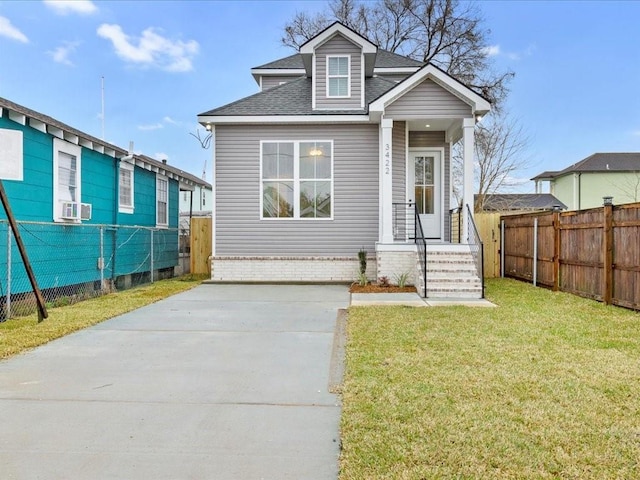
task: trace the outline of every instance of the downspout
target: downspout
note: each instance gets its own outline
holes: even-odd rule
[[[581,173],[578,173],[578,210],[582,209],[581,208]]]

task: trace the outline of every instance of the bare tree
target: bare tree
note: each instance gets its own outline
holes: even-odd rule
[[[483,27],[484,20],[475,4],[453,0],[378,0],[374,1],[352,0],[330,0],[326,11],[313,15],[299,11],[284,28],[283,44],[297,49],[308,40],[330,24],[337,20],[366,37],[383,49],[410,57],[422,62],[430,62],[470,87],[475,89],[498,107],[508,93],[507,85],[514,72],[494,73],[488,47],[489,30]]]
[[[610,186],[619,191],[622,198],[622,202],[618,201],[618,203],[639,202],[640,200],[640,172],[636,171],[631,172],[624,172],[624,177],[616,182],[609,182]]]
[[[522,126],[516,120],[512,119],[504,112],[494,113],[485,117],[484,121],[476,126],[474,147],[475,177],[475,190],[477,194],[477,199],[474,206],[475,211],[482,211],[486,195],[506,191],[523,183],[515,175],[518,171],[526,168],[530,162],[526,151],[530,141]],[[461,142],[454,146],[452,157],[453,189],[455,198],[460,202],[462,198],[461,191],[463,163]]]

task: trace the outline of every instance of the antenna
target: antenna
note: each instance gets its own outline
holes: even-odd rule
[[[101,79],[101,103],[102,109],[101,113],[102,133],[102,139],[104,142],[105,138],[105,110],[104,89],[104,76],[102,76]]]

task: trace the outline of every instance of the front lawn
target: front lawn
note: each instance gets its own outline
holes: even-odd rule
[[[640,314],[562,293],[556,293],[512,280],[488,281],[487,297],[500,308],[439,307],[435,308],[386,307],[354,307],[349,310],[345,381],[343,387],[341,479],[425,479],[442,478],[533,479],[556,478],[569,479],[640,478]]]

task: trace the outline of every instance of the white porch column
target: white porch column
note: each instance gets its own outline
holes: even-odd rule
[[[381,243],[388,244],[393,242],[392,201],[392,137],[393,119],[381,119],[381,140],[380,163],[380,207],[381,217],[379,239]]]
[[[464,236],[465,241],[469,238],[470,230],[469,214],[466,205],[468,204],[472,213],[474,210],[474,136],[475,118],[464,118],[463,121],[463,214]]]

